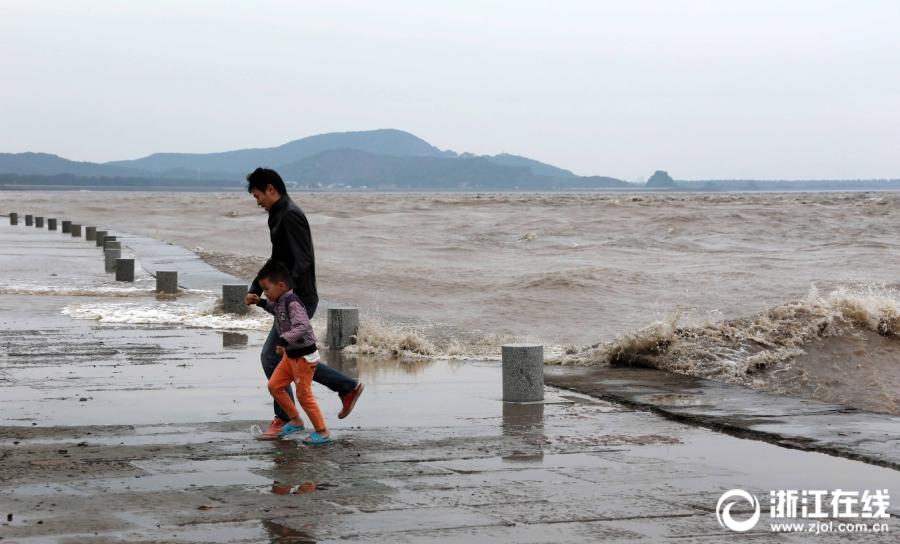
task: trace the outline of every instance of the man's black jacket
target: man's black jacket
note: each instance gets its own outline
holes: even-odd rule
[[[314,251],[309,224],[303,212],[287,195],[283,195],[269,211],[268,223],[272,248],[271,261],[278,261],[290,271],[294,291],[306,306],[317,304],[318,300],[316,283]],[[257,295],[262,294],[262,289],[255,279],[249,291]]]

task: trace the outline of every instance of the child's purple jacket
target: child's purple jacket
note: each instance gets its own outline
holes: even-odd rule
[[[315,335],[304,306],[301,299],[290,289],[285,293],[274,303],[265,299],[260,299],[258,305],[275,316],[275,326],[279,336],[278,344],[284,347],[288,357],[297,358],[314,353],[317,349]]]

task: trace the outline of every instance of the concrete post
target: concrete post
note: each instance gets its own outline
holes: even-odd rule
[[[25,226],[33,226],[33,215],[27,214],[25,216]]]
[[[133,282],[134,280],[134,268],[135,266],[134,259],[128,259],[118,258],[115,262],[116,281]]]
[[[92,226],[87,226],[85,229],[85,240],[90,241],[96,241],[96,227]]]
[[[57,229],[57,219],[53,218],[48,218],[47,221],[48,227],[47,225],[48,230],[52,231],[56,231]]]
[[[105,271],[108,273],[114,273],[116,270],[116,260],[121,257],[121,249],[104,249],[105,267]]]
[[[223,303],[223,308],[224,312],[242,315],[249,313],[249,308],[244,301],[248,290],[247,285],[241,284],[222,285]]]
[[[112,241],[116,241],[116,236],[104,235],[99,245],[103,248],[105,249],[106,245],[106,242]]]
[[[122,249],[121,242],[113,240],[111,241],[107,241],[104,245],[104,250],[107,249],[115,249],[120,250]]]
[[[18,223],[18,213],[13,212],[9,214],[10,224],[11,225],[17,225]]]
[[[156,293],[168,293],[172,294],[177,293],[178,289],[177,278],[177,271],[156,271]]]
[[[103,247],[103,241],[104,237],[109,233],[107,231],[99,230],[97,230],[95,234],[95,239],[97,248],[98,247]]]
[[[36,228],[43,228],[44,226],[44,217],[40,216],[34,218]]]
[[[71,224],[70,226],[71,236],[74,237],[81,237],[82,235],[82,226],[79,224]]]
[[[349,345],[355,342],[354,337],[358,334],[359,322],[359,310],[356,308],[346,308],[329,308],[327,314],[327,327],[326,338],[329,349],[340,350]]]
[[[61,224],[61,232],[64,234],[69,234],[71,231],[71,221],[67,220],[63,220]]]
[[[534,344],[508,344],[502,346],[502,366],[503,400],[511,402],[522,402],[541,401],[544,397],[543,358],[543,346]]]

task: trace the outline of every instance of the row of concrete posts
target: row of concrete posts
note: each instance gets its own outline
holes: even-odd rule
[[[56,232],[58,224],[62,233],[78,238],[82,237],[82,231],[86,241],[93,241],[104,251],[104,267],[106,272],[115,274],[115,281],[134,282],[134,259],[122,258],[121,253],[122,249],[120,241],[106,231],[100,230],[93,226],[83,226],[68,220],[62,220],[58,222],[57,218],[46,218],[47,229]],[[157,274],[157,291],[167,293],[175,293],[177,289],[177,272],[162,272]],[[37,228],[44,228],[45,217],[28,214],[24,216],[26,226],[33,226]],[[13,212],[9,214],[10,225],[18,225],[19,217],[18,213]]]
[[[535,344],[510,344],[502,346],[502,366],[503,400],[509,402],[538,402],[544,399],[543,362],[543,346]],[[134,281],[134,259],[121,259],[121,242],[104,231],[98,231],[93,225],[84,228],[86,241],[95,240],[98,247],[103,247],[105,259],[105,271],[115,273],[117,281]],[[346,307],[328,308],[326,343],[332,349],[342,349],[351,344],[358,333],[359,315],[358,309]],[[223,309],[226,313],[242,315],[248,313],[249,309],[245,302],[247,287],[242,284],[222,285]],[[157,271],[156,276],[156,292],[161,293],[177,293],[177,271]],[[69,233],[74,237],[81,237],[82,226],[63,219],[61,226],[63,233]],[[25,225],[43,228],[45,218],[25,214]],[[57,219],[49,218],[46,225],[49,230],[57,230]],[[10,225],[18,225],[18,213],[10,213]]]

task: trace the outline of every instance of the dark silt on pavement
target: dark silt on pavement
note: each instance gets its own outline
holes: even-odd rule
[[[306,447],[291,441],[253,441],[249,426],[268,422],[272,407],[257,360],[263,331],[226,332],[170,326],[104,325],[59,314],[75,297],[29,295],[26,312],[20,295],[1,294],[0,299],[0,532],[3,542],[518,542],[891,542],[889,535],[850,534],[815,537],[771,534],[762,523],[746,535],[720,528],[713,510],[722,492],[739,487],[765,498],[772,489],[900,489],[900,473],[885,467],[728,435],[668,419],[648,411],[548,386],[545,403],[505,404],[500,400],[500,366],[495,362],[404,361],[387,358],[346,359],[326,353],[327,362],[362,379],[368,386],[352,416],[337,420],[338,398],[317,385],[315,390],[337,441],[325,447]],[[80,250],[72,248],[69,258],[78,261]]]

